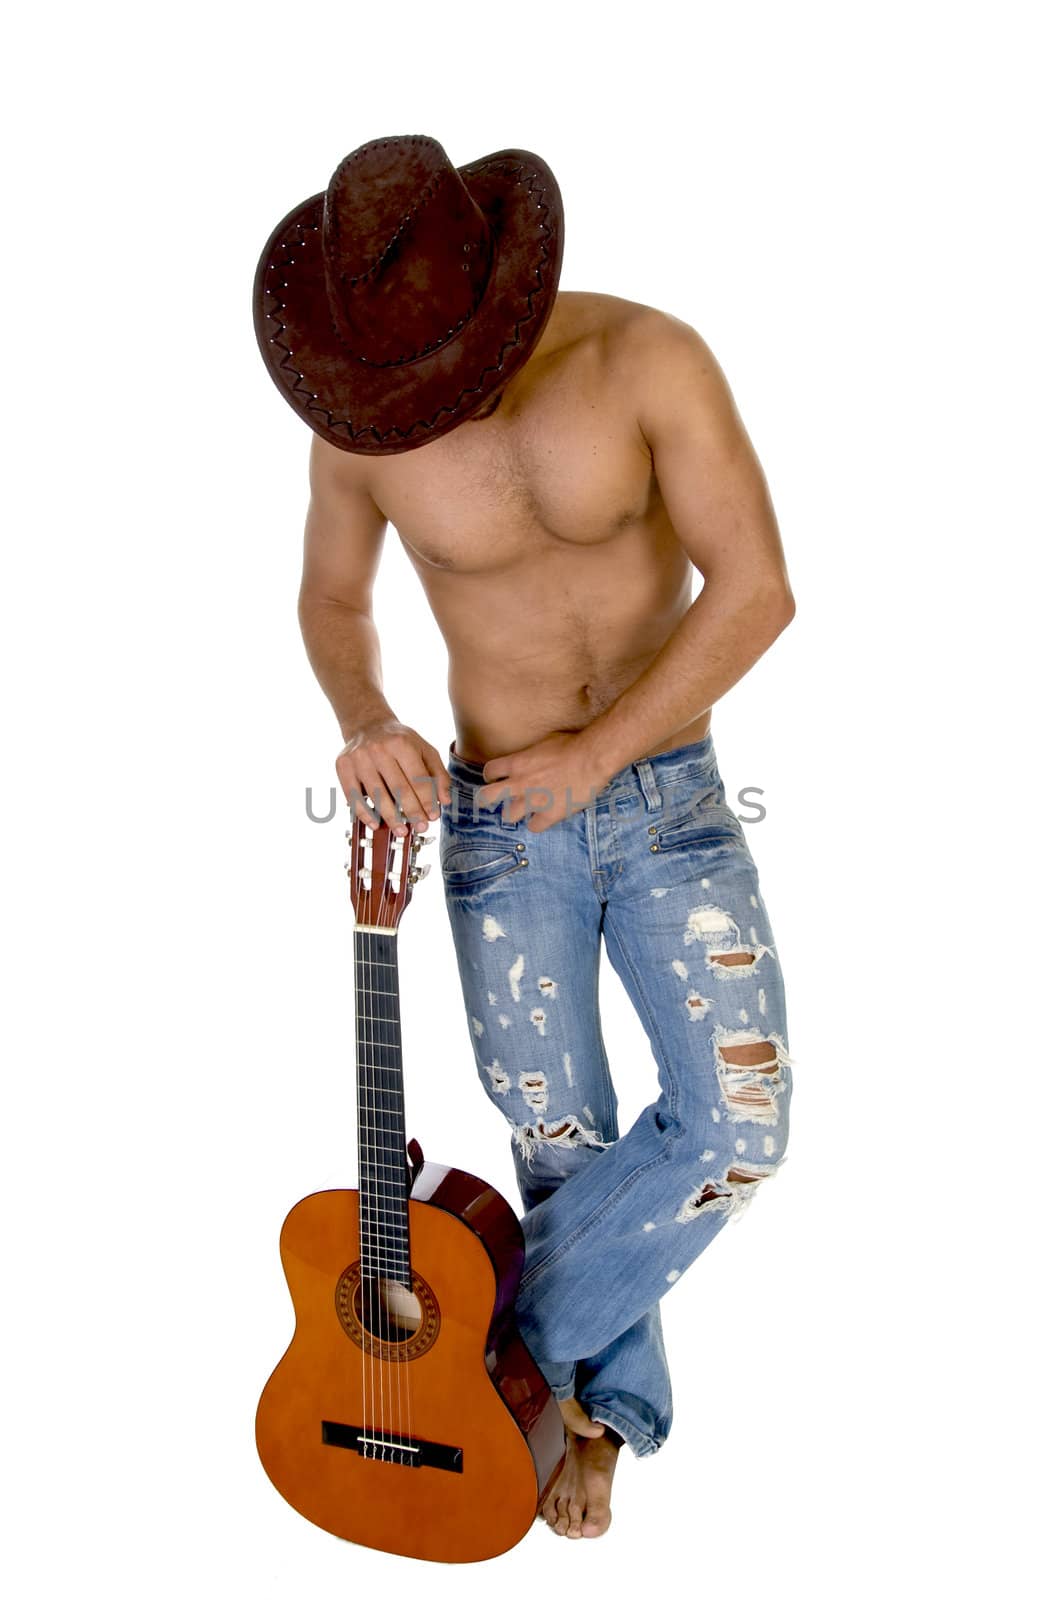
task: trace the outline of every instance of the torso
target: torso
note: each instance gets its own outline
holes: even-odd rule
[[[417,572],[448,649],[457,753],[477,762],[514,751],[556,730],[579,730],[608,706],[650,663],[691,603],[692,566],[674,534],[654,475],[652,455],[638,427],[623,350],[625,324],[646,308],[605,295],[561,293],[535,353],[505,389],[498,409],[410,452],[363,459],[368,490],[396,531]],[[702,737],[709,726],[709,713],[644,752],[649,755]]]

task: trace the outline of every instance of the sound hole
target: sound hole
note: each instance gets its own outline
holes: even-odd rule
[[[414,1337],[421,1327],[423,1319],[421,1304],[416,1293],[396,1280],[383,1278],[360,1281],[356,1292],[356,1313],[363,1326],[375,1338],[393,1343],[404,1342]]]
[[[354,1343],[380,1360],[411,1361],[424,1353],[434,1342],[440,1330],[441,1320],[440,1305],[430,1286],[417,1271],[411,1273],[411,1288],[394,1279],[367,1276],[364,1284],[357,1259],[344,1270],[336,1286],[335,1303],[337,1314],[344,1331]]]

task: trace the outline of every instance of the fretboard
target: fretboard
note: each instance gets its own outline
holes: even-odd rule
[[[359,1139],[360,1246],[362,1276],[381,1276],[411,1286],[407,1199],[408,1187],[396,935],[356,929],[354,933],[354,961]]]

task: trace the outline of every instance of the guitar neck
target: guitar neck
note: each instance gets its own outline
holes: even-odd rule
[[[356,1014],[357,1084],[359,1138],[360,1248],[362,1276],[386,1277],[410,1286],[408,1186],[396,932],[356,928],[354,935],[354,969]]]

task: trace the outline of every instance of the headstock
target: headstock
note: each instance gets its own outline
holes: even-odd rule
[[[410,898],[413,885],[428,874],[430,866],[418,867],[414,863],[419,852],[430,840],[428,835],[395,834],[382,820],[374,828],[355,815],[348,838],[351,845],[350,875],[351,898],[357,927],[395,929]]]

